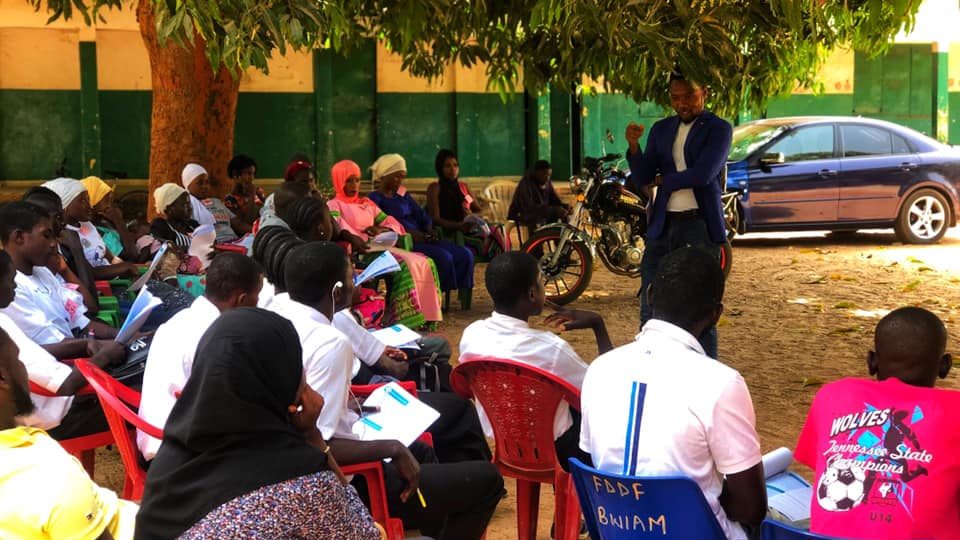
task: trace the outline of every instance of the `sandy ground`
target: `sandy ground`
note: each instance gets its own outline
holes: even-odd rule
[[[752,393],[763,451],[794,444],[813,396],[821,383],[846,376],[866,376],[865,355],[872,345],[873,327],[886,311],[905,305],[919,305],[936,312],[946,323],[951,336],[947,349],[960,354],[960,233],[957,229],[936,246],[907,246],[895,243],[892,232],[869,232],[839,236],[819,234],[749,235],[734,241],[734,267],[728,281],[724,314],[719,327],[719,348],[721,359],[742,373]],[[610,334],[616,345],[631,341],[638,328],[637,281],[627,283],[598,266],[591,286],[574,307],[598,311],[605,316]],[[463,327],[493,309],[483,287],[483,266],[479,266],[472,312],[451,312],[441,331],[456,346]],[[507,480],[509,495],[500,505],[487,534],[487,540],[516,539],[514,485]],[[120,461],[114,450],[100,451],[96,481],[116,489],[122,485]],[[597,355],[596,345],[590,332],[575,332],[565,336],[588,363]],[[553,505],[551,487],[542,491],[539,538],[548,539]],[[941,386],[960,389],[959,376],[953,372]]]

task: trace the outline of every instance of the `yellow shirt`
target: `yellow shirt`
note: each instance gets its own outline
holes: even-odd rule
[[[96,540],[106,528],[116,540],[132,539],[137,505],[118,499],[116,494],[95,484],[77,460],[65,452],[60,445],[43,431],[24,426],[0,431],[0,539],[45,540],[69,539],[84,540]]]

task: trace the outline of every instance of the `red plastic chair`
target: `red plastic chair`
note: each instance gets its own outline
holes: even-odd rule
[[[95,287],[98,293],[103,296],[113,296],[113,292],[109,281],[105,280],[98,280],[93,283],[95,283]]]
[[[515,361],[492,358],[481,358],[460,363],[452,370],[451,383],[457,393],[467,398],[476,398],[483,407],[492,425],[495,438],[494,462],[504,476],[517,479],[518,540],[535,540],[539,507],[540,484],[554,485],[555,508],[554,519],[557,540],[576,540],[580,526],[580,507],[571,476],[563,471],[556,457],[553,428],[557,407],[563,401],[578,411],[580,405],[579,390],[563,380],[546,371]]]
[[[65,451],[78,459],[92,479],[95,471],[95,449],[115,443],[112,432],[107,431],[58,441]],[[43,397],[64,397],[51,392],[30,380],[29,391],[33,394]],[[74,395],[87,395],[95,393],[92,388],[88,385],[78,390]],[[72,360],[64,363],[73,364]]]
[[[163,439],[162,430],[146,422],[135,412],[140,406],[140,393],[120,383],[98,367],[85,360],[78,360],[75,365],[87,379],[89,384],[97,394],[119,450],[126,472],[126,478],[123,495],[124,499],[137,501],[142,498],[147,472],[140,466],[139,451],[136,444],[136,430],[131,428],[128,423],[152,437]]]
[[[215,244],[213,247],[215,251],[220,252],[231,252],[240,254],[246,256],[247,254],[247,248],[241,245],[233,244]]]

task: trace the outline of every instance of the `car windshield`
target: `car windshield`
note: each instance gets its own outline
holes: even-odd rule
[[[757,149],[765,144],[775,137],[784,130],[790,127],[786,124],[750,123],[739,126],[734,129],[731,148],[728,158],[729,161],[739,161],[744,159]]]

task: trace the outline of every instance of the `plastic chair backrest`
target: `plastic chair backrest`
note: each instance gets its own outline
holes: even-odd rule
[[[132,483],[132,489],[128,488],[124,498],[140,500],[147,472],[140,466],[139,451],[136,445],[135,435],[136,431],[131,429],[128,424],[152,437],[163,440],[163,431],[142,419],[135,411],[140,405],[140,393],[120,383],[98,367],[86,360],[77,360],[76,365],[96,393],[101,403],[105,417],[116,442],[128,477]]]
[[[601,471],[588,467],[575,458],[570,458],[570,473],[573,478],[590,537],[594,540],[625,540],[656,537],[670,539],[724,540],[726,537],[707,503],[699,486],[690,478],[682,476],[644,477],[630,477]]]
[[[516,182],[508,181],[496,181],[486,186],[482,193],[483,198],[488,202],[488,208],[487,213],[492,221],[502,223],[507,221],[507,215],[517,184]]]
[[[451,384],[456,392],[467,398],[476,398],[483,408],[493,428],[495,441],[494,463],[498,465],[503,473],[512,477],[545,483],[553,483],[556,464],[553,427],[557,407],[563,401],[579,411],[579,390],[563,380],[548,372],[521,362],[492,358],[479,358],[461,362],[451,373]]]
[[[841,540],[836,538],[821,535],[798,529],[772,519],[767,519],[762,523],[761,532],[761,540]]]

